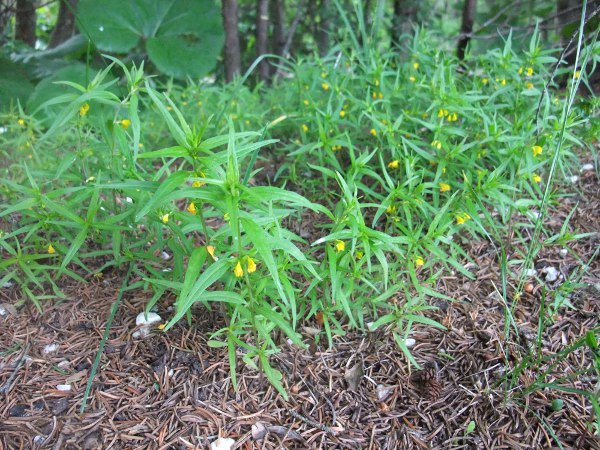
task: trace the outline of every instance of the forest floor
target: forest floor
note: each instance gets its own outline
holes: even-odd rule
[[[352,332],[334,339],[334,348],[314,344],[315,322],[299,328],[309,346],[306,350],[284,343],[271,363],[282,371],[289,398],[286,402],[258,372],[238,362],[238,393],[232,387],[226,348],[209,348],[206,336],[227,324],[219,310],[195,309],[192,327],[182,321],[166,333],[156,330],[144,338],[134,338],[136,315],[144,309],[149,293],[127,291],[113,324],[84,414],[79,413],[88,376],[113,303],[120,291],[122,273],[107,273],[84,284],[64,281],[65,301],[46,304],[42,314],[29,302],[19,309],[13,307],[21,297],[17,286],[0,288],[0,449],[205,449],[220,436],[233,439],[238,449],[461,449],[527,449],[560,448],[600,449],[600,441],[589,425],[594,419],[591,404],[580,392],[600,389],[588,347],[582,346],[559,360],[550,359],[600,323],[600,263],[590,259],[600,244],[600,182],[591,170],[554,206],[545,221],[546,229],[558,232],[572,209],[571,230],[596,234],[570,244],[567,255],[560,247],[547,247],[534,257],[538,278],[530,278],[514,311],[516,329],[505,340],[505,321],[498,256],[490,242],[472,242],[467,250],[476,263],[474,281],[454,273],[440,278],[437,290],[455,301],[430,300],[437,308],[426,315],[448,327],[445,331],[416,324],[410,335],[413,355],[425,370],[412,370],[387,329],[367,334]],[[543,291],[559,289],[584,262],[590,265],[580,281],[586,286],[574,289],[568,298],[574,308],[562,308],[542,332],[538,354],[547,357],[539,366],[518,368],[525,354],[534,355]],[[540,382],[555,382],[573,391],[567,393],[535,386],[537,376]],[[167,319],[173,298],[163,298],[157,313]],[[543,269],[551,266],[558,269],[558,280],[546,283]],[[502,381],[512,368],[513,383]]]

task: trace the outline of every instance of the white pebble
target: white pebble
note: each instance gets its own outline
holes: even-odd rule
[[[125,199],[126,203],[132,204],[133,202],[132,198],[130,197],[126,197]]]
[[[171,257],[171,255],[165,251],[164,250],[161,254],[161,258],[164,260],[169,260]]]
[[[57,390],[62,391],[70,391],[72,386],[69,384],[59,384],[61,385],[57,385]]]
[[[146,314],[143,312],[136,317],[136,326],[147,326],[151,325],[155,323],[161,322],[162,318],[157,314],[153,312],[148,312],[146,318]]]
[[[412,338],[407,338],[405,341],[405,345],[410,348],[411,347],[412,347],[416,344],[416,340]]]
[[[216,441],[211,443],[211,450],[230,450],[233,445],[235,445],[235,440],[230,438],[218,438]]]
[[[46,437],[47,436],[40,435],[36,435],[33,439],[34,444],[39,445],[43,444],[44,441],[45,443]]]
[[[562,256],[566,256],[568,253],[568,249],[564,248],[560,250],[559,251],[560,255]]]
[[[4,316],[8,314],[8,312],[4,306],[0,305],[0,316]]]
[[[557,280],[559,275],[559,271],[555,268],[551,266],[544,268],[543,271],[545,274],[545,280],[548,282],[553,282]]]
[[[525,275],[528,277],[533,277],[537,275],[537,270],[535,269],[528,269],[525,271]]]
[[[58,345],[53,343],[54,344],[49,344],[44,347],[43,352],[45,354],[47,354],[56,351],[59,347]]]
[[[595,165],[587,163],[589,164],[585,164],[581,167],[581,171],[583,172],[586,171],[590,171],[594,170],[594,166]]]
[[[575,175],[571,176],[567,178],[571,183],[577,183],[579,180],[579,176]]]

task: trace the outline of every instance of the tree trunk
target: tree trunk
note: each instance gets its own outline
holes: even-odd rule
[[[57,20],[54,28],[50,37],[48,47],[50,48],[54,48],[66,41],[74,34],[75,28],[75,12],[78,0],[63,0],[60,2]]]
[[[16,0],[15,27],[15,40],[20,40],[32,47],[35,47],[36,41],[36,9],[35,0]]]
[[[476,0],[465,0],[464,2],[462,14],[462,22],[459,41],[458,40],[457,55],[460,62],[464,60],[466,48],[471,38],[470,35],[472,33],[476,10]]]
[[[269,0],[258,0],[257,3],[256,26],[256,54],[257,58],[268,53],[268,45],[267,38],[268,40],[269,10]],[[262,81],[268,81],[269,77],[270,67],[268,61],[262,60],[259,64],[259,76]]]
[[[317,28],[315,37],[320,56],[323,57],[328,53],[329,49],[330,16],[330,0],[321,0],[319,7],[319,14],[320,20]]]
[[[286,39],[285,31],[286,17],[285,4],[284,0],[275,0],[272,4],[274,20],[273,21],[273,53],[283,57],[283,52],[285,47]]]
[[[239,37],[238,24],[238,9],[237,0],[222,0],[222,12],[225,36],[224,53],[225,78],[227,82],[232,82],[236,75],[239,75],[241,70],[241,58]]]

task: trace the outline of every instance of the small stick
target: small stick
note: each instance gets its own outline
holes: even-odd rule
[[[297,419],[302,421],[309,425],[314,427],[329,434],[335,435],[337,432],[331,428],[304,416],[291,409],[289,411],[290,415],[291,415]]]
[[[4,386],[0,387],[0,393],[7,395],[11,389],[15,379],[18,371],[23,364],[25,360],[24,359],[30,348],[32,344],[27,344],[24,348],[21,354],[17,360],[15,366],[11,375],[6,382]]]

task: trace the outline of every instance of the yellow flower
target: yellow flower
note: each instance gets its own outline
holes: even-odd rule
[[[309,106],[309,102],[306,98],[303,102],[305,106]]]
[[[162,215],[161,220],[164,224],[167,224],[169,221],[169,215],[167,212],[166,214]]]
[[[471,219],[471,217],[468,213],[464,212],[463,212],[456,214],[456,223],[460,225],[460,224],[464,224],[467,221]]]
[[[418,255],[415,259],[415,265],[418,267],[420,267],[424,265],[425,261],[423,257],[419,256]]]
[[[500,82],[501,86],[504,86],[502,87],[506,86],[506,79],[502,79]]]
[[[440,108],[438,112],[438,117],[440,118],[444,117],[444,110]]]
[[[389,205],[386,210],[386,213],[389,214],[393,214],[396,210],[396,206],[394,205]]]
[[[442,145],[440,141],[436,140],[435,140],[431,142],[431,145],[439,150],[442,148]]]
[[[384,97],[382,92],[379,92],[378,97],[379,99],[383,99]]]
[[[535,174],[532,174],[532,180],[536,183],[540,183],[542,181],[541,177],[537,174],[533,173]]]
[[[257,267],[255,262],[252,258],[248,257],[247,258],[247,269],[248,273],[252,273],[255,272]]]
[[[49,254],[53,254],[57,252],[56,251],[54,247],[53,248],[52,244],[49,244],[47,250],[47,251]]]
[[[451,186],[449,184],[442,182],[440,182],[439,185],[440,192],[443,193],[451,190]]]
[[[578,69],[575,73],[575,79],[579,79],[580,75],[580,71]]]
[[[158,325],[157,329],[158,328],[159,330],[163,330],[166,326],[166,323],[165,323]]]
[[[521,66],[518,70],[518,74],[521,75],[522,75],[522,74],[524,70]]]
[[[217,261],[218,259],[219,258],[215,256],[215,247],[211,245],[207,245],[206,247],[207,251],[214,261]]]
[[[388,168],[393,169],[395,169],[399,167],[399,160],[394,160],[389,163],[388,164]]]
[[[411,75],[409,78],[410,81],[412,82],[416,82],[416,78],[415,77]]]
[[[339,114],[339,115],[341,118],[345,117],[346,113],[346,111],[345,110],[341,110]]]
[[[197,211],[197,209],[194,203],[195,202],[191,202],[187,208],[187,211],[193,215],[196,215]]]
[[[535,70],[531,67],[528,67],[526,72],[528,77],[531,77],[533,75],[534,71]]]
[[[131,125],[131,121],[128,119],[124,119],[119,122],[121,126],[125,129],[126,129]]]
[[[321,78],[326,78],[328,74],[328,73],[323,71],[321,74]]]
[[[324,82],[321,86],[324,91],[328,91],[330,87],[329,84]]]
[[[24,127],[26,124],[25,120],[21,118],[17,120],[17,122],[19,125]]]
[[[308,132],[308,126],[305,124],[303,124],[302,127],[302,129],[304,133]]]
[[[375,86],[379,86],[380,83],[378,79],[375,79],[374,82]]]
[[[413,69],[416,70],[419,68],[419,64],[418,62],[414,62],[413,65]]]
[[[448,120],[452,122],[457,121],[457,113],[452,113],[448,118]]]
[[[536,157],[541,154],[542,154],[543,150],[541,146],[535,145],[537,146],[533,146],[532,149],[533,156]]]
[[[340,240],[335,240],[335,242],[334,242],[336,250],[338,253],[344,251],[345,249],[345,245],[344,241]]]
[[[240,262],[238,261],[234,269],[234,274],[237,278],[241,278],[243,275],[243,270]]]
[[[486,85],[489,83],[489,79],[487,78],[483,78],[482,81],[483,84]]]
[[[370,134],[373,136],[377,136],[377,132],[373,127],[370,131]]]
[[[364,255],[365,254],[361,251],[356,251],[355,256],[356,259],[361,259]]]
[[[81,106],[79,110],[79,114],[81,117],[85,116],[88,112],[90,108],[90,105],[86,102]]]
[[[530,82],[529,81],[526,85],[527,90],[528,89],[532,89],[534,88],[534,84]]]

